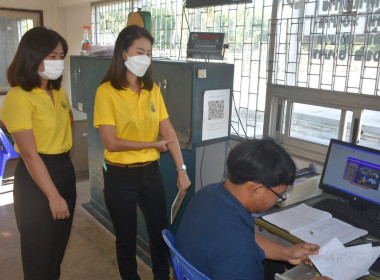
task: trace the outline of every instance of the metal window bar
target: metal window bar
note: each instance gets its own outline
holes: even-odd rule
[[[104,21],[103,17],[110,17],[110,10],[114,3],[122,3],[123,7],[112,8],[120,13],[122,9],[127,9],[126,14],[139,8],[145,11],[150,11],[152,15],[153,35],[156,41],[153,51],[153,56],[182,60],[186,59],[186,49],[188,36],[190,31],[215,32],[224,32],[229,49],[225,50],[225,62],[235,64],[235,79],[233,92],[234,100],[239,115],[233,112],[231,128],[232,133],[242,136],[255,137],[262,137],[266,89],[266,61],[268,45],[266,31],[272,8],[272,0],[255,1],[251,4],[239,4],[189,9],[183,8],[183,0],[147,0],[131,1],[107,1],[97,2],[92,4],[93,15],[92,19],[93,33],[94,43],[101,44],[112,43],[110,39],[115,39],[122,27],[118,30],[100,28]],[[268,19],[264,16],[269,13]],[[256,68],[253,72],[253,64]],[[256,36],[260,36],[258,41]]]
[[[378,96],[379,88],[379,64],[380,42],[373,45],[373,41],[380,36],[379,32],[371,30],[371,25],[373,22],[374,13],[362,13],[355,15],[335,15],[321,16],[314,18],[308,16],[296,18],[285,18],[277,20],[274,60],[274,69],[272,75],[274,84],[332,90],[345,92],[371,95]],[[300,62],[303,55],[302,51],[302,47],[309,48],[309,54],[307,60],[307,80],[306,85],[303,81],[301,72],[306,70],[301,68]],[[354,86],[350,85],[350,78],[354,73],[358,73],[360,82],[358,86]],[[330,56],[326,51],[332,52],[332,56],[333,62],[332,69],[327,69],[325,62]],[[357,25],[353,22],[363,21],[365,20],[363,35],[358,30]],[[333,37],[335,41],[334,48],[327,50],[328,38]],[[327,27],[330,22],[336,22],[335,34],[331,35],[330,33],[332,29]],[[355,62],[360,58],[361,62],[360,71],[355,71]],[[309,34],[305,34],[304,22],[310,23],[310,30]],[[331,70],[332,74],[330,83],[326,83],[327,74],[326,70]],[[346,21],[351,22],[349,30],[342,28]],[[360,46],[364,55],[359,56],[357,52]],[[299,38],[296,43],[297,47],[292,46],[295,37]],[[289,52],[291,48],[296,49],[296,53]],[[364,42],[357,41],[364,35]],[[374,52],[369,48],[374,47],[377,48]],[[295,75],[295,83],[290,79]],[[363,87],[363,83],[367,83],[367,88]],[[368,89],[368,82],[372,87]],[[294,67],[295,60],[298,65]]]
[[[301,87],[335,90],[334,86],[339,79],[345,79],[343,92],[369,94],[363,90],[363,83],[369,81],[374,83],[373,95],[378,96],[380,92],[379,83],[380,72],[379,67],[379,52],[376,53],[376,63],[369,63],[365,58],[371,54],[373,58],[375,52],[368,49],[380,34],[372,28],[379,25],[379,1],[354,1],[351,11],[340,1],[322,1],[327,11],[322,18],[323,27],[321,31],[316,30],[319,23],[315,20],[322,17],[318,14],[318,0],[293,1],[294,5],[288,4],[292,1],[279,1],[280,18],[277,22],[276,30],[275,51],[273,57],[273,69],[266,73],[267,66],[266,57],[270,52],[267,37],[261,35],[258,50],[254,43],[255,36],[254,31],[257,27],[263,35],[265,29],[270,29],[271,25],[270,19],[265,19],[265,11],[272,8],[272,0],[255,1],[251,4],[242,4],[191,9],[183,9],[183,1],[178,0],[147,0],[131,1],[103,1],[92,4],[93,10],[93,29],[93,39],[95,43],[102,44],[111,42],[124,26],[119,24],[117,31],[110,29],[110,25],[115,23],[103,19],[109,17],[112,4],[117,3],[116,12],[120,13],[124,10],[125,22],[129,12],[140,9],[152,12],[153,30],[157,43],[154,47],[153,55],[173,59],[185,59],[187,38],[190,31],[204,31],[225,32],[229,48],[225,53],[225,61],[236,65],[235,82],[233,93],[235,103],[242,119],[240,122],[238,114],[233,114],[232,127],[236,134],[251,137],[260,137],[262,133],[264,107],[262,102],[265,98],[267,76],[271,75],[273,84],[289,85],[292,76],[294,86]],[[348,46],[346,63],[341,63],[337,58],[342,45],[340,39],[343,33],[339,29],[334,36],[336,42],[333,48],[335,55],[332,65],[331,84],[326,82],[326,54],[316,53],[315,49],[318,45],[318,36],[322,37],[321,50],[327,45],[327,25],[332,22],[341,22],[344,16],[355,17],[367,15],[367,25],[365,31],[365,39],[363,43],[353,40]],[[338,73],[343,69],[346,74],[353,75],[352,70],[356,55],[356,49],[363,46],[363,54],[360,72],[360,85],[352,86],[349,77]],[[289,61],[289,55],[286,51],[290,46],[290,38],[296,35],[301,40],[297,42],[296,57]],[[305,22],[309,22],[309,39],[306,34]],[[356,34],[356,26],[351,26],[350,33]],[[315,5],[313,12],[306,11],[308,7]],[[260,14],[262,18],[261,23],[255,24]],[[253,67],[256,63],[259,72],[253,72]],[[301,62],[306,62],[306,71],[301,66]],[[255,50],[257,51],[259,59],[255,59]],[[303,48],[309,49],[307,53],[303,52]],[[305,7],[300,12],[300,5]],[[319,82],[313,83],[316,77]],[[361,10],[367,5],[365,12]],[[293,28],[298,30],[295,35]],[[281,33],[286,36],[281,39]],[[239,15],[243,10],[244,16]],[[99,23],[103,24],[101,29]],[[318,59],[312,58],[316,55]]]

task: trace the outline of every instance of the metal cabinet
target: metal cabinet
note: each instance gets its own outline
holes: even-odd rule
[[[230,105],[233,85],[233,76],[234,68],[232,64],[216,63],[208,63],[181,61],[159,60],[153,59],[153,76],[155,81],[160,87],[171,121],[179,139],[182,153],[192,185],[188,192],[181,208],[173,225],[170,225],[170,230],[176,232],[185,208],[195,191],[204,185],[221,181],[224,173],[225,148],[228,136],[207,141],[202,141],[203,96],[205,91],[217,89],[230,89]],[[98,129],[93,127],[93,109],[96,90],[100,84],[111,62],[111,57],[98,57],[70,56],[70,63],[72,106],[80,111],[87,113],[88,125],[88,158],[89,162],[90,200],[84,207],[112,231],[112,224],[104,201],[103,186],[103,175],[102,171],[104,156],[104,147]],[[174,163],[168,151],[161,154],[160,167],[164,181],[167,200],[168,217],[170,217],[171,205],[177,193],[176,181],[177,177]],[[142,213],[138,210],[138,225],[137,234],[138,254],[146,263],[150,264],[148,238]],[[231,108],[229,108],[229,117],[231,114]]]

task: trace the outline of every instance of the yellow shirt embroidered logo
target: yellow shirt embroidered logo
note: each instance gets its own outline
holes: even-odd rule
[[[152,112],[156,112],[155,106],[154,106],[153,102],[150,102],[150,108]]]
[[[66,110],[67,110],[67,107],[66,102],[65,104],[62,100],[61,102],[61,106]]]

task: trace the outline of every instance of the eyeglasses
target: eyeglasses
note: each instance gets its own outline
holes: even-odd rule
[[[264,186],[268,189],[278,197],[280,199],[277,201],[285,201],[287,198],[286,192],[285,192],[281,194],[278,193],[273,190],[272,188],[266,186]]]

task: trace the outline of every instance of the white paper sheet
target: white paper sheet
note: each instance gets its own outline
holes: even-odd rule
[[[322,221],[311,226],[294,232],[292,234],[297,237],[306,242],[317,244],[321,246],[328,242],[332,237],[337,237],[341,243],[345,244],[362,236],[367,234],[368,232],[364,230],[354,227],[349,224],[334,218]]]
[[[368,270],[380,255],[380,247],[374,247],[370,244],[357,245],[345,248],[341,242],[336,238],[334,238],[323,246],[322,246],[318,255],[311,255],[309,257],[315,266],[323,276],[327,276],[335,280],[354,280],[368,273]]]
[[[202,137],[202,141],[206,140],[219,138],[228,136],[229,121],[230,93],[230,89],[221,89],[219,90],[213,90],[205,91],[204,95],[203,110]]]

